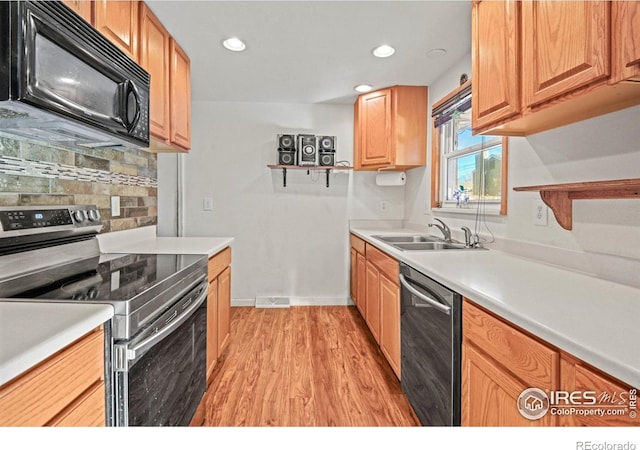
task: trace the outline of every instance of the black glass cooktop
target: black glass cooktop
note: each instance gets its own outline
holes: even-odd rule
[[[22,298],[54,300],[96,301],[112,303],[125,302],[148,290],[179,273],[188,272],[191,266],[206,264],[206,256],[200,255],[142,254],[101,254],[101,255],[29,274],[0,284],[0,298]]]

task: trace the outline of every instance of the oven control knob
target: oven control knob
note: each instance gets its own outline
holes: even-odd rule
[[[98,221],[100,218],[100,214],[98,210],[95,210],[93,209],[88,211],[88,217],[89,221],[94,222]]]
[[[81,210],[77,210],[73,213],[73,217],[76,222],[81,223],[87,218],[85,211]]]

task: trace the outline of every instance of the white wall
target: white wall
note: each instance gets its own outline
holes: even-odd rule
[[[532,223],[534,204],[539,201],[538,193],[515,193],[511,187],[541,184],[631,178],[640,178],[640,106],[523,138],[509,138],[509,176],[508,215],[504,218],[487,218],[487,224],[497,239],[497,247],[568,266],[599,276],[634,285],[640,285],[640,277],[636,276],[640,268],[640,202],[636,200],[602,200],[574,201],[573,231],[564,230],[557,224],[550,210],[548,227],[537,226]],[[424,225],[430,222],[434,216],[428,207],[430,167],[411,170],[407,175],[405,219],[410,222]],[[468,55],[430,87],[430,102],[437,101],[456,87],[461,72],[471,73],[470,55]],[[465,225],[473,229],[475,217],[435,213],[456,232]],[[487,230],[482,228],[482,237],[489,237]],[[429,162],[431,146],[429,137]]]
[[[234,236],[232,290],[234,299],[252,299],[256,296],[291,296],[293,302],[318,303],[345,303],[349,295],[349,267],[348,220],[353,219],[404,219],[404,187],[379,187],[375,185],[375,172],[353,172],[331,175],[330,187],[326,189],[323,171],[309,176],[303,171],[288,171],[286,188],[282,186],[282,171],[267,169],[267,164],[277,164],[277,134],[286,132],[337,135],[337,160],[353,160],[353,107],[348,105],[323,105],[252,103],[194,102],[192,106],[192,151],[181,157],[184,165],[184,236]],[[213,197],[213,211],[203,211],[203,197]],[[388,201],[389,209],[383,213],[378,210],[381,199]]]
[[[178,166],[178,162],[179,154],[171,153],[160,153],[157,158],[158,170],[158,213],[157,236],[178,236],[178,195],[179,191]]]

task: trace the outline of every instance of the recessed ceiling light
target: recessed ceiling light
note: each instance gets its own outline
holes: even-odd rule
[[[440,48],[434,48],[436,49],[432,49],[427,52],[427,57],[431,58],[432,59],[438,58],[443,56],[447,53],[446,49]]]
[[[246,46],[244,42],[238,38],[234,37],[230,37],[232,38],[225,39],[222,43],[223,46],[228,50],[237,52],[242,51],[246,49]]]
[[[354,89],[358,92],[363,93],[368,92],[372,90],[372,86],[367,84],[361,84],[354,87]]]
[[[373,50],[372,52],[374,56],[381,58],[385,58],[390,56],[394,54],[396,50],[392,47],[388,45],[381,45]]]

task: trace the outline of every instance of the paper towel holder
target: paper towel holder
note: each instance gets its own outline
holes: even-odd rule
[[[394,165],[390,166],[388,166],[380,168],[377,169],[378,172],[381,172],[387,170],[396,170],[396,166]]]

